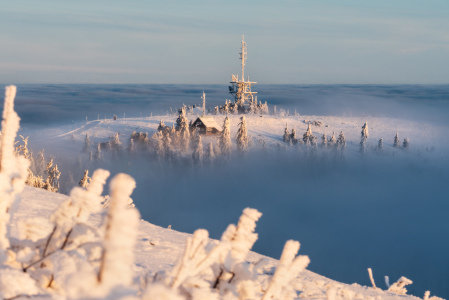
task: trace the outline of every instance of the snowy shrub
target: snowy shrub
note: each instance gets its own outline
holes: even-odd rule
[[[156,274],[152,283],[148,286],[147,291],[155,287],[165,294],[172,293],[183,296],[187,299],[295,299],[297,292],[290,283],[297,275],[305,269],[310,259],[306,256],[296,256],[300,243],[293,241],[288,241],[285,246],[277,269],[272,277],[259,271],[264,264],[264,260],[253,263],[249,263],[246,259],[252,247],[257,239],[257,235],[254,231],[258,220],[262,214],[254,209],[246,208],[239,220],[237,226],[230,224],[223,234],[219,242],[211,241],[206,230],[200,229],[194,232],[193,236],[187,238],[186,245],[184,252],[171,272],[167,274]],[[161,283],[165,284],[165,289],[161,287]]]

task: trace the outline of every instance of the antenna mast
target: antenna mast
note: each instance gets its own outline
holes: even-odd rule
[[[205,116],[205,109],[206,95],[204,91],[203,90],[203,94],[201,98],[202,98],[203,102],[202,112],[202,116]]]
[[[241,50],[240,57],[241,61],[242,75],[241,80],[244,81],[244,69],[246,62],[247,56],[247,52],[246,43],[244,41],[244,35],[242,35],[242,39]]]
[[[242,35],[241,49],[240,56],[242,73],[239,81],[238,75],[231,75],[231,84],[229,87],[229,93],[233,95],[235,100],[234,100],[237,105],[240,112],[245,112],[245,104],[250,104],[255,100],[255,96],[258,92],[252,92],[251,89],[252,85],[256,84],[258,82],[253,82],[249,81],[249,75],[247,81],[245,81],[245,77],[244,68],[246,64],[247,54],[247,49],[246,44],[244,40],[244,35]]]

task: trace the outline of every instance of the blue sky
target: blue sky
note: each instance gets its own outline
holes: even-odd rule
[[[248,45],[248,57],[246,74],[259,83],[332,84],[346,83],[355,84],[449,83],[449,0],[381,0],[373,1],[357,0],[215,1],[180,1],[51,1],[11,1],[1,4],[0,13],[0,83],[227,83],[231,74],[240,72],[238,55],[242,33]]]

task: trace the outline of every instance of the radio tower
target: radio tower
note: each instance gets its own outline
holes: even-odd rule
[[[244,41],[244,37],[242,34],[242,40],[240,56],[241,64],[241,79],[240,81],[238,75],[232,75],[232,80],[230,83],[233,85],[229,86],[229,92],[234,96],[235,102],[238,106],[239,112],[244,112],[245,108],[244,107],[245,103],[250,103],[254,101],[255,95],[258,92],[252,92],[251,89],[252,85],[258,82],[250,82],[248,77],[247,81],[245,81],[244,74],[244,68],[246,64],[247,54],[247,49],[246,44]]]
[[[202,115],[204,118],[205,114],[205,109],[206,95],[204,91],[203,92],[202,97],[201,97],[203,101],[202,110]]]

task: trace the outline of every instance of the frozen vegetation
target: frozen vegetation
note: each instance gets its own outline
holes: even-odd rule
[[[258,210],[246,208],[236,225],[229,225],[222,235],[210,240],[208,231],[200,228],[190,235],[152,225],[142,220],[130,197],[134,198],[138,208],[157,209],[163,196],[154,190],[162,185],[168,197],[177,191],[169,181],[177,176],[194,191],[197,198],[222,199],[232,190],[236,193],[246,193],[245,188],[255,188],[262,170],[268,170],[275,176],[303,169],[309,177],[316,178],[338,168],[344,177],[348,168],[357,173],[359,164],[396,164],[440,155],[431,151],[438,133],[427,125],[387,118],[365,117],[334,117],[289,115],[283,108],[277,114],[232,114],[233,107],[228,102],[213,115],[223,130],[218,136],[202,136],[188,126],[196,114],[184,108],[175,114],[126,119],[114,118],[90,121],[73,130],[36,132],[14,146],[18,125],[18,118],[13,109],[15,87],[9,87],[6,92],[2,129],[2,148],[1,173],[3,177],[2,200],[0,292],[4,299],[24,297],[82,299],[94,298],[129,299],[280,299],[319,298],[332,300],[345,299],[403,299],[411,280],[400,276],[397,282],[376,288],[372,273],[368,277],[367,266],[359,266],[364,273],[359,281],[365,282],[371,277],[372,287],[341,284],[306,270],[310,258],[298,254],[299,242],[288,240],[282,250],[275,238],[266,242],[279,249],[280,261],[250,252],[259,236],[255,232],[256,223],[263,216]],[[40,148],[45,144],[45,151],[59,150],[50,154],[61,164],[60,168],[41,154],[34,160],[28,147]],[[178,194],[178,206],[195,207],[195,196]],[[273,184],[278,191],[293,188],[287,174],[285,186],[279,177]],[[103,188],[110,173],[102,169],[110,169],[114,175],[109,184],[109,195],[104,197]],[[294,191],[295,196],[312,199],[311,194],[306,189]],[[62,191],[68,196],[28,187],[23,190],[25,183],[52,191]],[[269,216],[268,206],[255,200],[247,206],[262,206]],[[253,103],[253,110],[265,113],[265,105]],[[146,187],[137,194],[132,194],[137,182]],[[214,175],[221,182],[215,190]],[[144,196],[147,206],[136,201]],[[44,179],[30,181],[31,175]],[[426,300],[432,297],[427,293],[422,295]],[[222,218],[215,222],[221,224],[227,219]],[[223,204],[233,206],[230,199]],[[301,251],[311,256],[313,265],[313,253]],[[135,179],[121,172],[130,172]],[[376,265],[372,265],[373,271],[376,276]],[[182,198],[191,201],[184,204]]]

